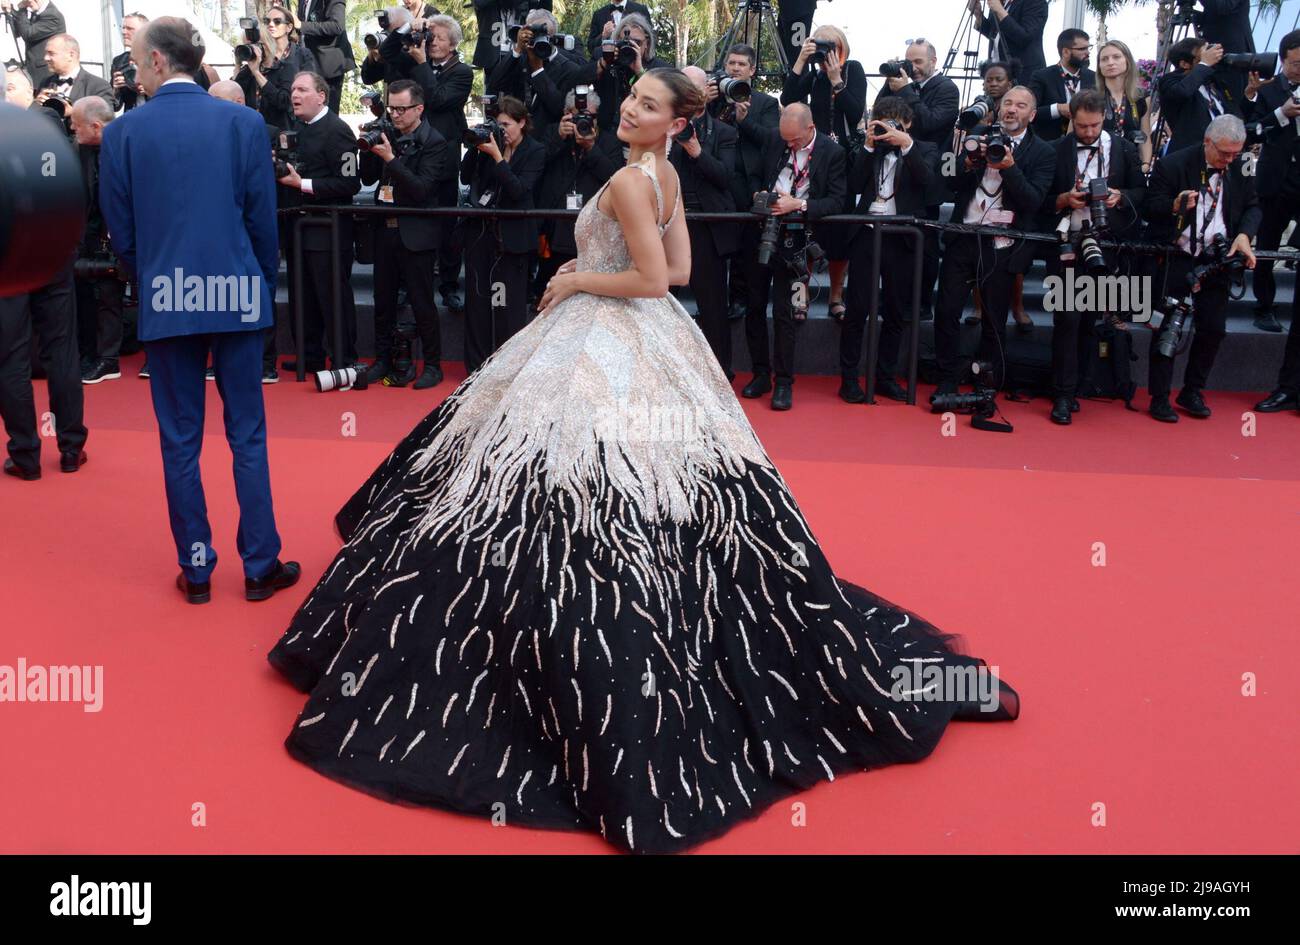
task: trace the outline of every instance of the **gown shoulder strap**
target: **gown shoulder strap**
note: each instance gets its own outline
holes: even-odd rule
[[[657,202],[656,223],[662,216],[664,205],[662,188],[654,169],[654,153],[647,152],[641,160],[631,166],[639,168],[649,178],[653,186]]]

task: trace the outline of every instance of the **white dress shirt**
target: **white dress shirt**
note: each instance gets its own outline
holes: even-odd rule
[[[806,199],[809,191],[811,174],[803,174],[803,178],[797,192],[792,189],[794,174],[790,161],[790,153],[787,147],[785,163],[778,175],[773,189],[789,194],[797,199]],[[801,172],[810,162],[816,135],[808,144],[795,153],[795,159]]]
[[[1086,186],[1086,182],[1091,178],[1107,176],[1111,165],[1111,135],[1103,130],[1099,139],[1094,146],[1099,150],[1095,152],[1087,150],[1087,146],[1076,143],[1076,178]],[[1071,210],[1070,231],[1081,230],[1084,220],[1090,220],[1090,209],[1084,208]]]
[[[1222,236],[1231,243],[1227,230],[1224,209],[1227,184],[1227,173],[1209,167],[1210,172],[1205,189],[1201,190],[1197,199],[1194,225],[1191,233],[1186,225],[1179,235],[1177,245],[1183,252],[1195,255],[1211,244],[1216,236]],[[1207,215],[1210,211],[1213,203],[1213,216],[1207,224]],[[1217,201],[1212,198],[1217,186],[1219,189]]]
[[[909,154],[914,145],[910,144],[901,151],[895,149],[885,156],[882,166],[877,166],[878,183],[876,196],[869,208],[869,213],[875,215],[897,215],[896,188],[897,171],[903,158]],[[875,148],[871,146],[866,146],[867,152],[875,154]]]
[[[1009,225],[1011,221],[1007,217],[1010,212],[1003,209],[1002,196],[1002,179],[1000,171],[991,167],[986,167],[981,184],[983,189],[977,189],[975,196],[967,208],[963,222],[972,225]],[[1012,137],[1013,147],[1018,147],[1027,133],[1027,129],[1021,131],[1019,135]]]

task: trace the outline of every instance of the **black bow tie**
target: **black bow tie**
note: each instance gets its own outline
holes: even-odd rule
[[[1098,149],[1098,145],[1094,145],[1078,144],[1077,149],[1081,151],[1087,151],[1095,153]]]

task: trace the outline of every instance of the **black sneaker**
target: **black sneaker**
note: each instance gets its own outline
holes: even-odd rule
[[[1255,328],[1265,332],[1279,333],[1283,331],[1282,327],[1274,313],[1271,311],[1258,312],[1253,322]]]
[[[215,372],[213,367],[208,367],[205,372],[205,376],[208,381],[215,381]]]
[[[441,383],[443,379],[443,373],[438,365],[426,361],[423,371],[412,387],[415,389],[426,389],[434,387]]]
[[[1205,403],[1199,390],[1183,388],[1180,392],[1175,401],[1179,406],[1184,408],[1191,415],[1201,419],[1208,418],[1211,414],[1211,410]]]
[[[119,363],[116,359],[101,358],[93,362],[89,370],[83,372],[81,379],[83,384],[96,384],[104,380],[119,379],[121,375]]]
[[[386,358],[380,358],[367,368],[366,373],[367,385],[377,384],[382,378],[388,374],[391,369],[391,364]]]
[[[262,374],[262,384],[276,384],[279,380],[279,376],[277,371],[274,367],[265,369]]]
[[[1179,419],[1178,415],[1173,409],[1169,402],[1167,397],[1161,397],[1152,399],[1149,409],[1151,416],[1157,420],[1169,423],[1176,423]]]
[[[142,365],[138,373],[138,377],[141,379],[150,379],[150,373],[147,359]]]

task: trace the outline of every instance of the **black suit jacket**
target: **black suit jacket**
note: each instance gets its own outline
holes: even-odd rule
[[[294,188],[284,188],[283,206],[298,206],[316,204],[350,204],[362,186],[359,175],[356,137],[346,122],[328,108],[325,115],[314,123],[295,122],[294,128],[298,135],[296,150],[298,157],[295,167],[300,177],[311,180],[312,193],[308,194]],[[304,227],[302,239],[304,250],[328,251],[330,247],[329,232],[322,227]],[[342,247],[350,247],[352,239],[351,217],[340,214],[340,243]]]
[[[81,167],[86,200],[86,216],[82,239],[82,246],[92,251],[98,248],[102,239],[108,237],[99,202],[99,175],[100,147],[78,145],[77,151]]]
[[[521,5],[500,0],[472,0],[477,22],[477,39],[472,61],[473,67],[490,70],[501,53],[495,43],[494,31],[503,11],[511,9]],[[552,0],[530,0],[526,9],[552,9]],[[523,22],[521,17],[514,22]],[[503,36],[502,41],[508,38]]]
[[[732,178],[732,190],[736,210],[748,210],[752,205],[752,195],[763,189],[763,150],[772,133],[779,128],[780,106],[774,97],[755,90],[751,94],[750,105],[744,121],[732,124],[739,134],[736,150],[735,172]],[[726,101],[720,97],[710,104],[709,111],[715,118],[730,113],[735,118]]]
[[[1014,212],[1014,218],[1010,225],[1014,229],[1034,229],[1039,225],[1041,208],[1055,176],[1056,153],[1052,145],[1039,139],[1031,127],[1013,153],[1014,164],[1001,172],[1003,208]],[[948,181],[954,197],[953,223],[963,223],[967,211],[979,190],[984,174],[983,166],[968,169],[964,158],[957,162],[957,173]],[[1029,264],[1038,246],[1027,242],[1017,248],[1012,264],[1012,271],[1024,271],[1020,266]],[[979,126],[971,131],[972,135],[987,134],[988,126]]]
[[[1255,52],[1251,20],[1250,0],[1200,0],[1204,11],[1199,17],[1200,33],[1207,43],[1222,45],[1227,53]]]
[[[1029,75],[1046,65],[1043,49],[1043,31],[1048,18],[1048,0],[1013,0],[1009,7],[1007,17],[1001,21],[987,12],[979,31],[992,41],[992,58],[1019,61],[1019,75]]]
[[[611,4],[606,4],[596,10],[592,17],[587,44],[588,51],[591,56],[599,55],[604,25],[612,20],[615,7]],[[647,21],[654,22],[647,7],[632,0],[627,0],[624,4],[623,15],[634,14],[639,14],[645,17]]]
[[[487,206],[502,209],[532,209],[535,205],[534,193],[545,167],[545,147],[533,138],[525,136],[508,162],[494,162],[492,158],[475,148],[468,149],[461,163],[461,181],[471,186],[470,200],[473,207]],[[535,252],[537,246],[538,221],[534,219],[501,219],[499,225],[502,251],[519,254]],[[466,219],[466,228],[475,233],[480,225],[493,225],[481,219]],[[486,205],[482,202],[484,193],[492,192],[492,198]]]
[[[438,207],[439,183],[446,178],[445,163],[450,160],[447,141],[423,119],[411,136],[401,155],[386,164],[371,152],[361,154],[360,169],[362,182],[366,184],[378,183],[374,201],[379,204],[379,188],[392,184],[394,205],[408,207]],[[442,229],[439,217],[400,216],[398,226],[402,243],[407,250],[426,252],[440,248]]]
[[[1121,203],[1107,212],[1115,237],[1136,236],[1141,229],[1146,199],[1146,180],[1141,168],[1141,157],[1137,147],[1125,138],[1111,134],[1109,164],[1104,168],[1108,186],[1121,192],[1123,196]],[[1043,206],[1043,229],[1054,229],[1060,218],[1069,211],[1057,210],[1055,204],[1060,194],[1074,190],[1077,176],[1078,144],[1075,134],[1070,133],[1055,142],[1056,160],[1054,177]],[[1095,157],[1090,165],[1090,172],[1095,175],[1100,163]]]
[[[932,143],[915,139],[907,155],[902,157],[895,174],[894,185],[894,197],[898,215],[922,216],[926,207],[942,201],[940,170],[941,155],[938,146]],[[854,213],[867,214],[878,192],[882,156],[878,150],[870,151],[863,147],[854,149],[848,163],[848,188],[850,193],[860,194]],[[864,231],[862,225],[855,225],[855,237]]]
[[[1218,70],[1199,63],[1186,73],[1171,72],[1159,78],[1158,89],[1160,106],[1164,113],[1166,123],[1172,133],[1167,153],[1171,153],[1203,142],[1205,131],[1211,120],[1210,108],[1200,90],[1203,86],[1212,86],[1218,93],[1225,112],[1244,118],[1240,102]]]
[[[832,214],[844,213],[848,192],[845,149],[827,135],[818,131],[814,140],[810,167],[807,217],[810,222]],[[790,150],[778,131],[770,134],[763,155],[763,189],[769,191],[773,189],[782,170],[790,160]]]
[[[864,115],[866,100],[866,78],[861,62],[850,60],[843,66],[842,75],[847,87],[837,96],[833,96],[830,83],[823,70],[807,65],[799,75],[787,72],[780,99],[782,106],[797,102],[807,102],[810,106],[817,130],[823,134],[834,134],[843,143],[847,143]]]
[[[346,0],[299,0],[297,15],[301,22],[300,33],[304,44],[314,56],[319,66],[320,75],[328,80],[336,79],[353,70],[356,66],[347,34],[346,15]]]
[[[411,70],[410,78],[422,87],[424,95],[423,120],[447,140],[450,159],[446,162],[445,179],[455,179],[463,132],[468,128],[464,108],[472,87],[473,68],[455,57],[437,71],[427,62],[419,63]]]
[[[1264,134],[1264,144],[1257,166],[1256,183],[1260,198],[1276,197],[1285,191],[1300,198],[1300,122],[1293,118],[1285,125],[1279,125],[1275,111],[1289,99],[1293,88],[1281,73],[1273,81],[1261,86],[1255,102],[1244,102],[1248,119],[1252,124],[1258,123]]]
[[[115,109],[117,104],[111,85],[103,79],[87,71],[83,65],[72,84],[68,94],[71,101],[75,102],[90,95],[98,95],[106,101],[110,107]],[[50,75],[37,91],[54,87],[59,83],[56,76]]]
[[[134,87],[125,85],[119,90],[114,90],[115,100],[115,108],[119,108],[124,111],[129,110],[139,104],[139,95]],[[111,61],[109,70],[110,86],[113,73],[121,73],[126,67],[130,60],[130,50],[128,49],[115,56]]]
[[[1069,119],[1053,115],[1055,104],[1067,104],[1070,100],[1066,87],[1063,72],[1058,63],[1038,70],[1030,78],[1028,86],[1037,98],[1037,107],[1033,127],[1036,134],[1044,141],[1055,141],[1063,136],[1069,126]],[[1095,72],[1088,68],[1080,70],[1078,91],[1097,90],[1097,80]]]
[[[1202,171],[1207,170],[1203,147],[1189,148],[1168,155],[1157,163],[1148,188],[1145,215],[1150,224],[1147,237],[1152,241],[1173,242],[1181,231],[1196,225],[1196,210],[1179,217],[1175,216],[1173,205],[1175,197],[1184,190],[1201,191]],[[1256,191],[1255,177],[1243,174],[1243,161],[1237,160],[1229,168],[1222,196],[1224,220],[1229,243],[1242,233],[1253,239],[1263,218]]]
[[[913,83],[894,93],[886,82],[875,100],[875,106],[888,97],[897,97],[912,108],[913,118],[910,132],[914,139],[932,143],[943,153],[951,150],[954,129],[960,110],[960,95],[957,85],[945,75],[934,76],[921,87]]]
[[[674,141],[668,159],[678,173],[684,209],[711,212],[732,212],[736,209],[732,183],[736,174],[736,151],[740,135],[735,128],[717,120],[707,113],[694,121],[701,146],[699,157],[691,158],[680,143]],[[706,228],[719,256],[729,256],[740,250],[740,224],[697,224]]]
[[[485,92],[510,95],[520,99],[528,109],[531,121],[531,134],[540,139],[550,127],[556,125],[563,116],[565,95],[576,83],[582,65],[571,58],[565,51],[557,49],[549,60],[544,61],[541,71],[534,76],[530,75],[527,55],[502,54],[485,79]]]
[[[39,88],[51,74],[44,62],[44,51],[50,38],[67,31],[65,18],[54,4],[50,2],[42,13],[36,14],[26,10],[13,12],[6,15],[14,36],[23,41],[27,70],[32,78],[34,87]]]
[[[545,141],[546,157],[544,173],[536,188],[536,199],[539,207],[565,209],[567,194],[575,191],[582,194],[584,205],[625,163],[621,142],[612,131],[601,131],[589,151],[574,147],[573,139],[560,137],[557,125],[549,130]],[[574,233],[575,219],[555,219],[550,238],[551,249],[561,254],[576,255],[577,251]]]

